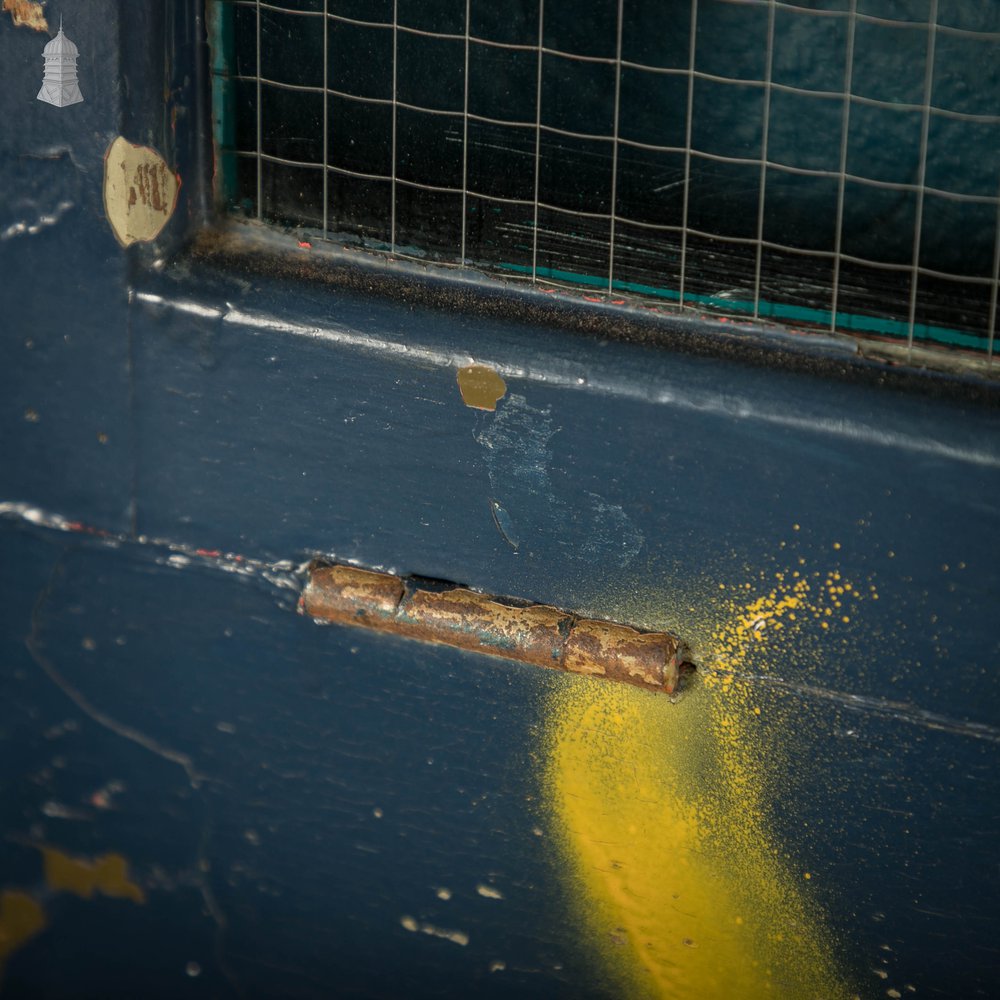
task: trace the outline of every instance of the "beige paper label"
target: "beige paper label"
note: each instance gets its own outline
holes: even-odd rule
[[[180,179],[171,172],[164,160],[153,148],[131,144],[119,136],[111,143],[105,156],[104,197],[106,215],[118,241],[126,247],[136,242],[149,242],[157,237],[173,214],[180,185]]]

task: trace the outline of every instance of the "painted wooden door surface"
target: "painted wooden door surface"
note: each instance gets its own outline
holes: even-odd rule
[[[82,103],[62,108],[36,100],[46,35],[5,10],[0,25],[0,333],[0,996],[411,997],[522,996],[995,997],[998,979],[998,553],[1000,454],[995,391],[988,383],[866,366],[841,345],[690,319],[644,326],[605,307],[317,246],[253,226],[206,238],[212,155],[190,122],[205,110],[199,6],[89,2],[57,11],[78,48]],[[518,597],[677,634],[692,646],[700,670],[680,699],[313,621],[295,612],[304,564],[317,555]],[[159,151],[181,190],[158,241],[123,247],[110,228],[103,190],[106,152],[117,137]],[[504,385],[495,411],[466,406],[455,375],[472,361],[494,368]]]

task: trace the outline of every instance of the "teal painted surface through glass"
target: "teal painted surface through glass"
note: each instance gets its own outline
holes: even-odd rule
[[[894,338],[907,338],[908,326],[902,322],[838,312],[836,319],[836,329],[864,332]],[[762,317],[821,326],[831,325],[831,313],[820,310],[762,301],[758,303],[758,315]],[[949,328],[915,325],[914,340],[929,340],[964,348],[977,348],[980,339]],[[686,301],[728,313],[754,315],[753,301],[738,301],[688,293]],[[664,299],[673,302],[680,302],[680,294],[677,290],[615,280],[613,291]],[[538,269],[537,277],[606,290],[607,280],[595,276],[548,269]],[[523,265],[500,264],[500,270],[531,275],[531,268]]]
[[[896,3],[819,0],[808,8],[769,0],[583,0],[512,0],[500,9],[485,0],[446,4],[432,0],[276,0],[214,0],[216,133],[225,197],[229,210],[376,250],[711,308],[740,316],[992,355],[1000,282],[1000,5],[965,0],[910,9]]]

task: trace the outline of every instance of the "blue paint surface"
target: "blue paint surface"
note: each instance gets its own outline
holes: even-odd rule
[[[885,995],[872,970],[887,956],[894,979],[926,995],[990,996],[995,988],[1000,892],[995,856],[1000,700],[996,677],[1000,450],[994,394],[938,379],[915,383],[788,364],[748,334],[755,357],[719,355],[711,357],[586,335],[594,315],[579,311],[579,330],[528,322],[515,292],[466,282],[462,306],[442,311],[420,298],[302,280],[292,250],[226,268],[176,251],[199,221],[196,154],[162,116],[162,69],[146,49],[123,55],[129,88],[96,71],[115,62],[119,7],[94,1],[92,19],[74,26],[86,103],[63,114],[34,100],[41,36],[0,24],[0,65],[24,69],[24,91],[4,89],[0,109],[26,127],[0,133],[3,228],[72,201],[56,224],[0,243],[3,363],[0,367],[0,504],[26,504],[0,516],[0,890],[25,892],[44,907],[50,926],[7,960],[2,996],[53,996],[611,996],[552,843],[539,776],[546,695],[571,679],[454,651],[313,623],[295,613],[294,567],[318,553],[677,632],[692,642],[731,610],[728,594],[767,590],[779,573],[836,571],[879,592],[835,632],[789,641],[756,680],[764,704],[796,717],[800,758],[782,773],[771,809],[778,836],[794,858],[808,858],[844,962],[866,998]],[[183,166],[182,207],[158,246],[119,250],[102,215],[102,150],[119,129],[155,144]],[[41,872],[41,844],[83,859],[120,852],[147,903],[51,892]],[[501,371],[509,391],[492,415],[463,406],[454,373],[472,357]],[[404,928],[403,917],[469,935],[467,946]],[[414,271],[385,263],[391,281],[413,289]],[[502,902],[477,894],[480,882],[503,889]],[[196,111],[178,89],[179,123]]]

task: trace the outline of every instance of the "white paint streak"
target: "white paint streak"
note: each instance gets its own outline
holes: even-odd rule
[[[61,201],[52,212],[39,215],[34,222],[21,221],[10,224],[4,230],[0,231],[0,242],[24,235],[37,235],[45,229],[57,224],[64,215],[74,207],[74,203],[70,201]]]
[[[735,394],[691,389],[680,384],[667,386],[626,378],[617,379],[592,373],[568,373],[538,366],[530,367],[510,364],[494,359],[411,345],[350,329],[297,323],[269,315],[244,311],[228,305],[221,320],[253,329],[284,333],[330,344],[348,346],[445,368],[458,368],[474,363],[492,366],[506,379],[520,379],[556,387],[603,394],[681,410],[810,432],[838,439],[991,468],[1000,468],[1000,452],[986,447],[953,444],[945,441],[865,424],[854,420],[817,415],[798,415],[768,407]],[[185,304],[139,293],[136,298],[184,311]]]

